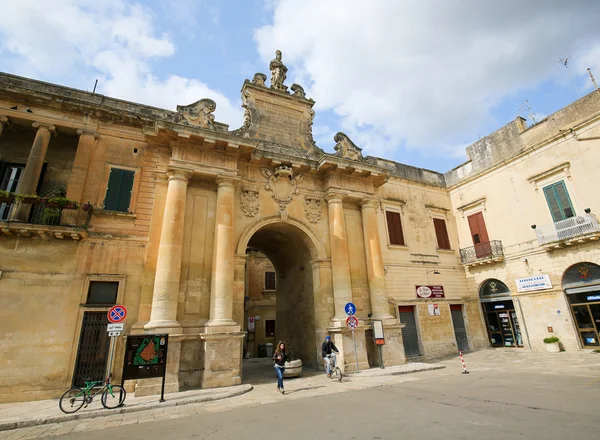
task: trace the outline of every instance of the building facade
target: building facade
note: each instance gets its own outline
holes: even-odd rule
[[[0,77],[0,340],[2,344],[0,402],[56,397],[86,378],[102,378],[108,369],[120,380],[127,334],[169,334],[166,392],[240,384],[243,374],[243,357],[265,356],[267,345],[283,339],[305,368],[320,368],[320,343],[329,334],[341,351],[339,362],[346,371],[380,365],[372,333],[372,320],[382,320],[386,342],[382,352],[385,365],[397,365],[413,357],[432,358],[499,344],[492,324],[508,319],[516,346],[543,348],[539,339],[552,328],[569,350],[583,347],[591,331],[580,304],[592,315],[596,305],[586,295],[597,274],[598,248],[593,239],[598,228],[593,216],[584,212],[598,203],[585,179],[595,179],[591,171],[598,162],[595,118],[600,111],[597,95],[583,98],[545,130],[542,123],[528,129],[520,119],[468,149],[471,161],[445,175],[367,156],[343,133],[336,134],[331,154],[318,147],[312,138],[313,104],[300,85],[285,86],[285,69],[279,53],[271,64],[271,82],[260,72],[242,85],[243,126],[233,130],[214,119],[216,103],[207,98],[169,111],[1,73]],[[115,343],[115,357],[109,366],[106,312],[117,303],[128,307],[124,330]],[[585,233],[558,240],[545,238],[562,218],[586,224]],[[159,393],[160,379],[125,382],[138,396]],[[356,354],[344,307],[349,301],[357,305]],[[550,184],[562,211],[548,211],[535,188],[545,194]],[[555,176],[561,176],[574,204],[565,207]],[[580,274],[584,262],[592,279],[573,279],[570,265]],[[535,286],[542,275],[548,275],[553,287],[541,291]],[[535,289],[518,294],[515,279],[534,278],[519,282]],[[479,228],[479,242],[473,246],[469,223]],[[514,315],[491,314],[503,302]],[[495,241],[502,241],[501,253],[490,251]]]

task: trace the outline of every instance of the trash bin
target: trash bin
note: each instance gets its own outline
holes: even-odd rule
[[[266,346],[266,357],[271,358],[273,355],[273,343],[267,343]]]
[[[257,356],[258,358],[262,358],[266,357],[266,345],[264,344],[258,344],[257,351]]]

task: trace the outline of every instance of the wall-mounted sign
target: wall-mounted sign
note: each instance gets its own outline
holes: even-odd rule
[[[600,301],[600,295],[590,295],[592,296],[587,296],[587,300],[590,301]]]
[[[443,286],[426,286],[420,285],[422,286],[416,286],[416,293],[418,298],[426,299],[433,298],[445,298]]]
[[[429,315],[434,316],[440,316],[440,312],[439,305],[437,304],[428,304],[428,311]]]
[[[255,318],[253,317],[249,317],[248,320],[248,331],[250,332],[254,332],[255,326]]]
[[[373,326],[373,332],[376,346],[385,345],[385,341],[384,332],[382,321],[378,320],[375,320],[372,322]]]
[[[543,274],[544,275],[539,275],[515,280],[518,292],[522,292],[542,290],[548,289],[552,288],[552,284],[549,275]]]

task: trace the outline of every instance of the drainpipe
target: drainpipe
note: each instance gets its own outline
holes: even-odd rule
[[[524,328],[528,346],[530,351],[532,350],[529,336],[526,323],[524,317],[523,312],[519,298],[513,297],[513,298],[517,303],[518,304],[521,317],[521,321]]]

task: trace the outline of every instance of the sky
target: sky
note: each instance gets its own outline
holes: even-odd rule
[[[434,0],[45,0],[43,9],[39,0],[2,0],[0,19],[0,71],[91,91],[98,78],[97,93],[172,110],[206,97],[217,101],[216,120],[237,128],[243,123],[240,92],[244,79],[251,79],[256,71],[265,73],[278,48],[288,69],[286,84],[299,83],[316,103],[313,133],[318,146],[333,153],[335,132],[343,131],[367,154],[445,173],[467,160],[464,148],[519,116],[538,121],[595,89],[586,70],[590,68],[600,82],[600,34],[596,18],[600,17],[600,0],[532,0],[526,1]],[[568,57],[566,66],[559,61]]]

